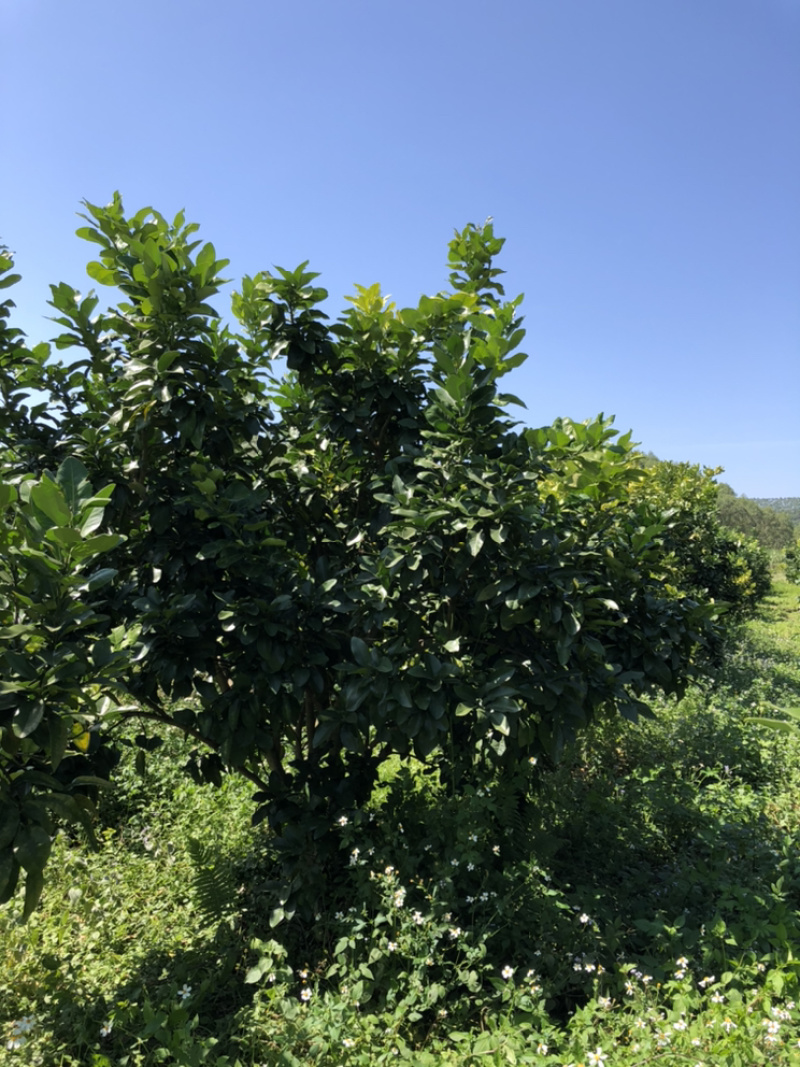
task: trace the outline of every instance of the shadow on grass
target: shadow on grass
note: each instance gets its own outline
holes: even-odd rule
[[[659,777],[610,791],[598,782],[577,778],[571,796],[574,817],[544,830],[541,809],[526,814],[528,849],[550,854],[548,865],[526,853],[519,835],[505,836],[498,855],[491,851],[480,871],[444,874],[458,828],[452,826],[448,843],[440,837],[449,822],[438,813],[407,813],[403,831],[411,843],[397,861],[399,873],[415,872],[416,885],[448,882],[443,898],[451,924],[485,945],[488,959],[535,970],[545,992],[550,1019],[561,1026],[590,997],[599,966],[611,975],[620,961],[630,962],[663,983],[679,956],[688,955],[699,977],[731,969],[738,958],[753,952],[758,958],[779,949],[781,939],[797,944],[798,932],[790,918],[798,905],[798,865],[788,865],[762,815],[700,811],[691,793]],[[325,982],[334,944],[367,915],[361,963],[368,964],[371,950],[384,942],[387,932],[376,900],[364,902],[364,880],[343,871],[325,915],[270,928],[267,911],[244,910],[261,896],[257,876],[268,882],[275,872],[267,856],[250,855],[241,859],[253,878],[232,925],[221,924],[215,937],[198,946],[167,952],[154,945],[131,977],[108,991],[104,1004],[93,1006],[97,1031],[113,1013],[118,1019],[101,1046],[113,1064],[121,1063],[137,1040],[143,1054],[173,1047],[186,1064],[203,1063],[214,1039],[213,1056],[241,1057],[242,1023],[262,987],[243,980],[257,957],[248,947],[254,937],[280,942],[295,973],[287,994],[298,999],[301,986],[336,990],[336,979]],[[451,1015],[458,1011],[456,989],[409,1027],[409,1038],[422,1040],[444,1005]],[[377,988],[362,1009],[375,1014],[387,1008],[385,990]],[[58,991],[64,1007],[80,1005],[80,986]],[[72,1010],[63,1011],[59,1039],[69,1045]],[[481,1025],[477,1016],[459,1018],[459,1027]],[[409,908],[427,902],[409,889]],[[786,900],[772,888],[783,875]],[[349,919],[346,908],[358,902],[358,916]],[[274,1039],[280,1047],[280,1020],[276,1016]],[[497,894],[484,904],[476,903],[485,892]],[[438,858],[423,846],[438,843]],[[791,923],[781,936],[778,922]],[[371,838],[380,850],[381,833]],[[192,987],[184,1001],[180,991]]]
[[[599,733],[555,770],[539,774],[526,794],[514,782],[485,789],[465,785],[457,797],[404,768],[383,791],[380,802],[341,832],[341,864],[332,870],[313,914],[271,927],[280,872],[266,832],[249,852],[232,857],[210,841],[194,857],[193,887],[199,933],[214,910],[213,880],[238,886],[232,902],[219,898],[219,909],[231,912],[214,936],[168,952],[154,944],[130,976],[89,1009],[96,1032],[111,1014],[117,1021],[101,1045],[112,1064],[122,1063],[137,1040],[152,1057],[158,1048],[180,1047],[186,1064],[203,1063],[214,1038],[213,1056],[243,1056],[236,1038],[268,981],[249,984],[244,979],[258,957],[252,939],[277,942],[292,972],[284,994],[298,1002],[303,986],[340,995],[341,975],[325,978],[342,937],[353,940],[351,967],[373,966],[377,975],[420,971],[444,989],[440,999],[407,1027],[420,1041],[437,1023],[438,1012],[446,1009],[461,1028],[480,1025],[480,1012],[455,979],[457,943],[448,941],[447,928],[484,951],[485,976],[506,965],[537,972],[552,1021],[562,1025],[591,994],[601,967],[610,977],[624,961],[661,981],[668,980],[678,958],[686,955],[697,978],[734,970],[741,961],[765,959],[799,943],[800,863],[796,842],[766,816],[760,790],[769,786],[771,769],[750,752],[741,726],[698,706],[641,730]],[[432,959],[404,960],[386,951],[386,941],[403,922],[412,930],[414,910],[443,931]],[[57,992],[63,1007],[57,1036],[68,1045],[80,1003],[80,983],[78,977]],[[392,914],[380,897],[380,877],[389,868],[403,890],[403,902]],[[364,1012],[381,1013],[392,986],[377,979],[363,1003]],[[280,1012],[274,1013],[274,1049],[281,1043]]]

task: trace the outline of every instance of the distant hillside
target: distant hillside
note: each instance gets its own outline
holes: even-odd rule
[[[727,483],[718,483],[717,515],[721,523],[733,531],[755,538],[764,548],[783,549],[794,543],[795,531],[789,513],[778,511],[764,502],[737,495]]]
[[[783,498],[751,498],[756,505],[787,515],[795,526],[800,525],[800,497],[785,497]]]

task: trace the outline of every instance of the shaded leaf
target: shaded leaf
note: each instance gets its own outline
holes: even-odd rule
[[[42,871],[50,854],[51,846],[51,837],[40,825],[32,824],[21,828],[15,840],[15,856],[20,865],[27,871]]]

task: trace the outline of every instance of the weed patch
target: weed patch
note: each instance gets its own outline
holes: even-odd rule
[[[250,785],[227,778],[220,789],[193,783],[179,770],[187,757],[178,743],[167,742],[170,771],[153,781],[136,773],[132,750],[123,748],[119,793],[101,810],[100,849],[94,853],[73,835],[59,834],[43,907],[23,926],[8,909],[0,913],[0,1026],[8,1064],[109,1067],[385,1064],[605,1064],[612,1067],[658,1063],[789,1067],[800,1062],[800,962],[800,740],[748,721],[800,702],[800,615],[795,588],[782,584],[742,632],[713,685],[695,688],[681,701],[663,700],[653,719],[636,725],[603,721],[554,768],[532,761],[490,783],[441,781],[414,761],[390,763],[368,803],[341,816],[338,832],[339,857],[309,914],[293,913],[272,838],[263,826],[249,827]]]

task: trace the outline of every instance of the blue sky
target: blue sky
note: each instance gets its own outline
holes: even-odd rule
[[[88,290],[84,266],[93,248],[73,236],[81,198],[104,204],[118,188],[130,213],[148,204],[170,216],[182,207],[230,262],[229,277],[311,259],[337,310],[353,285],[377,282],[402,306],[447,286],[446,247],[455,227],[491,216],[507,243],[500,260],[509,296],[523,291],[528,362],[506,381],[527,404],[524,421],[539,426],[563,414],[579,420],[604,412],[660,457],[726,467],[722,479],[749,497],[800,494],[800,0],[407,0],[226,0],[139,0],[130,6],[97,0],[0,0],[4,77],[4,163],[0,175],[0,238],[15,252],[23,283],[16,288],[17,323],[35,342],[56,333],[45,319],[49,283],[63,280]]]

